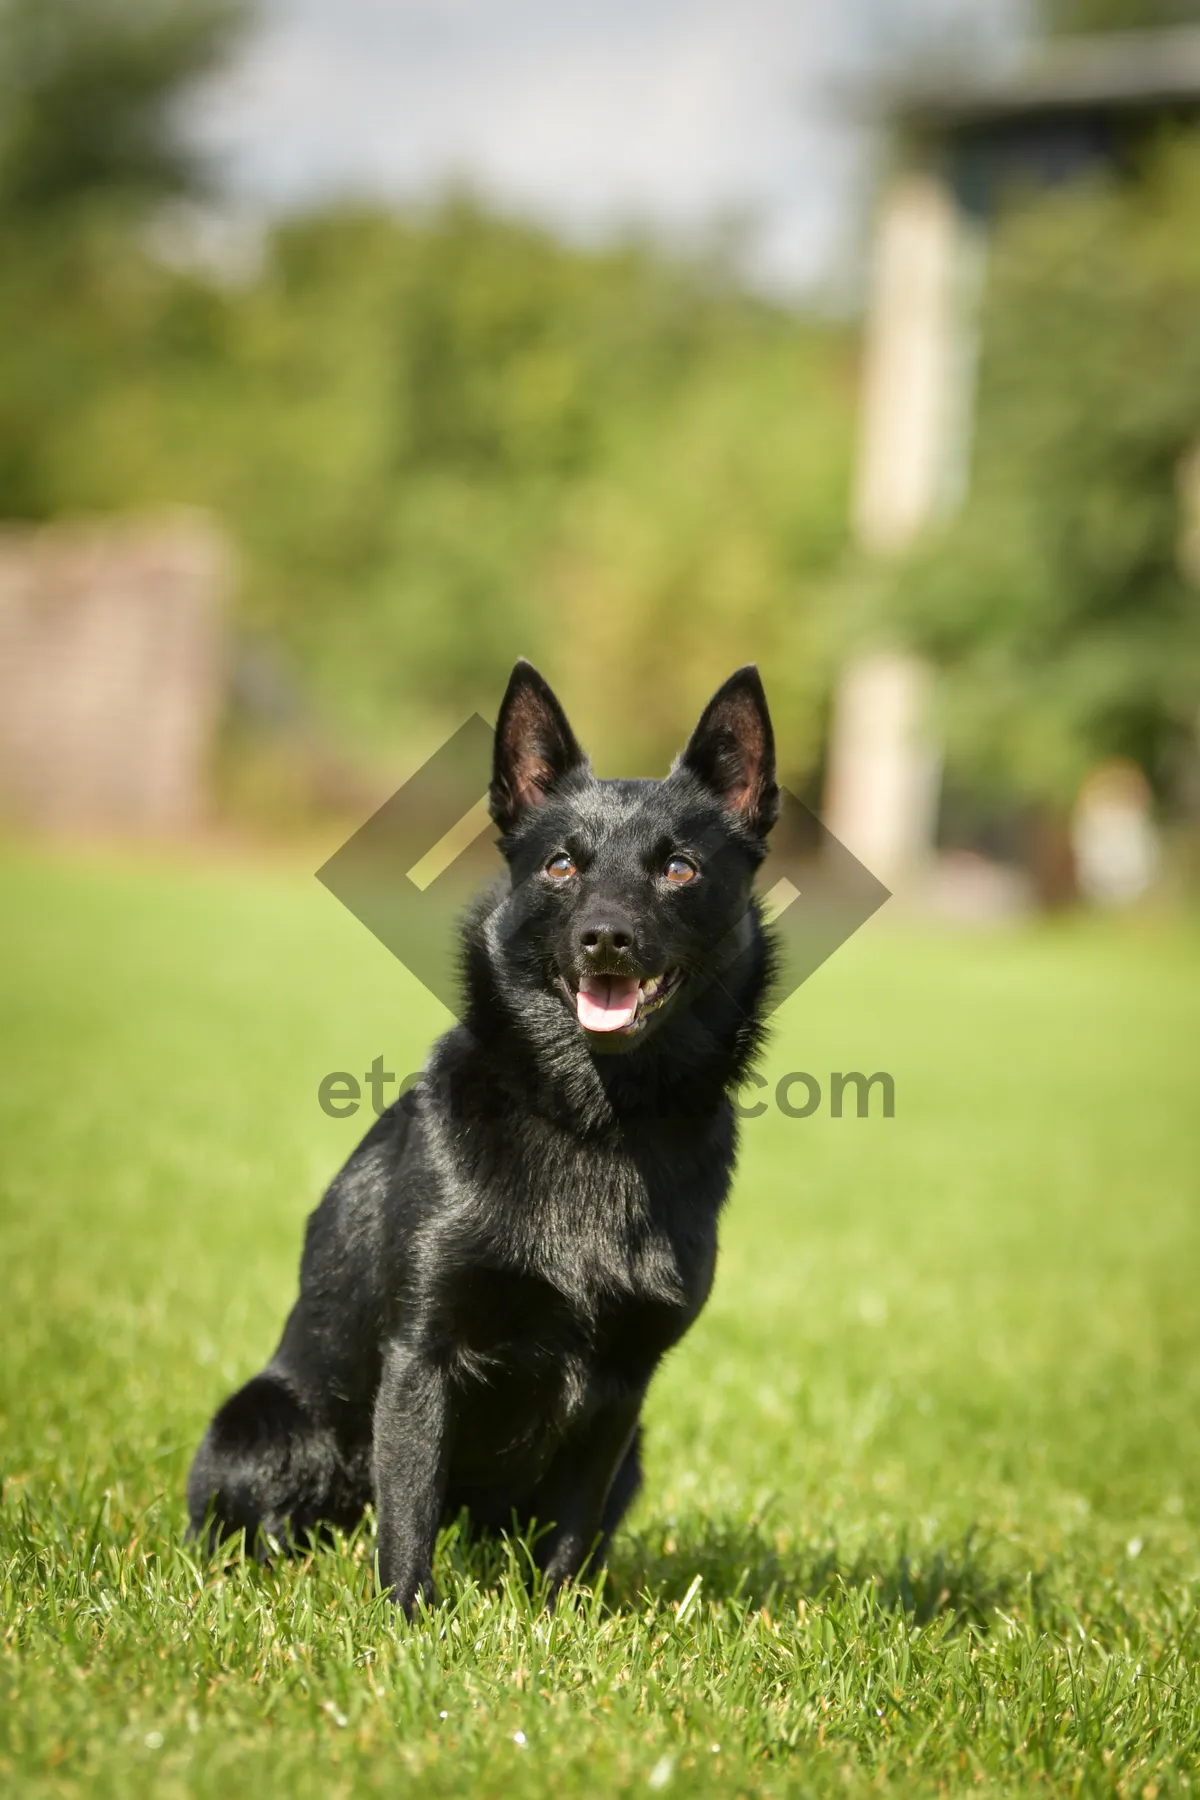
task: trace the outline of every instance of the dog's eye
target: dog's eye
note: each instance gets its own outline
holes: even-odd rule
[[[551,877],[557,879],[568,879],[576,873],[576,866],[574,860],[568,853],[560,852],[550,859],[546,866],[545,871]]]
[[[688,858],[681,856],[673,856],[667,862],[663,871],[665,878],[670,882],[677,885],[683,885],[696,878],[698,871]]]

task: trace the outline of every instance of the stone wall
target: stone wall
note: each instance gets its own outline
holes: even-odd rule
[[[208,759],[219,707],[223,672],[222,610],[230,573],[226,546],[216,529],[200,515],[182,514],[149,520],[76,523],[0,533],[0,813],[54,830],[172,832],[194,826],[205,813]]]

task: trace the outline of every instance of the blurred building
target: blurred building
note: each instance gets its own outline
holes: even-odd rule
[[[222,613],[229,568],[224,541],[208,522],[191,514],[134,523],[101,522],[6,532],[0,539],[0,813],[42,828],[116,832],[177,831],[198,823],[206,809],[208,762],[223,682]]]
[[[1132,173],[1147,142],[1167,124],[1200,117],[1200,27],[1059,40],[1024,65],[986,79],[914,84],[882,96],[882,111],[895,151],[880,208],[865,363],[854,523],[860,544],[872,556],[902,555],[931,521],[957,504],[967,487],[977,340],[987,220],[1004,194],[1043,187],[1099,168]],[[929,675],[900,645],[891,645],[846,672],[836,709],[826,799],[827,825],[891,887],[903,887],[927,861],[936,827],[935,754],[924,721]]]

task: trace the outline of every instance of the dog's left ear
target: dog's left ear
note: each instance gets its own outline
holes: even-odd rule
[[[562,708],[550,687],[530,663],[521,658],[514,667],[500,710],[495,733],[493,771],[489,794],[490,815],[503,834],[511,831],[531,807],[542,805],[555,784],[571,771],[586,766],[586,760]]]
[[[719,796],[724,807],[760,838],[766,838],[778,816],[779,798],[776,782],[773,733],[765,694],[756,665],[747,665],[735,672],[712,696],[676,766],[692,773]]]

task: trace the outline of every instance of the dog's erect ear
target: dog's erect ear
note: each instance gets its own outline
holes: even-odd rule
[[[747,665],[733,674],[712,696],[676,766],[692,773],[717,794],[726,810],[744,822],[758,837],[765,838],[776,821],[780,802],[776,782],[773,732],[764,691],[756,665]]]
[[[491,817],[503,833],[511,830],[531,807],[542,805],[556,782],[572,770],[587,764],[557,697],[530,662],[521,659],[515,664],[500,710],[495,733],[493,772],[489,795]]]

